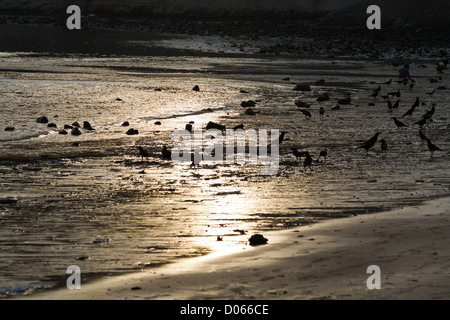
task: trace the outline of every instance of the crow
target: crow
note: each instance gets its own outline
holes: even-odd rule
[[[442,149],[441,149],[432,143],[430,139],[427,139],[428,148],[431,154],[431,158],[432,157],[435,151],[442,151]]]
[[[373,147],[377,141],[378,137],[381,133],[379,133],[377,132],[374,136],[362,144],[356,147],[356,149],[362,148],[366,150],[366,154],[367,153],[369,149]]]
[[[320,157],[323,157],[326,162],[327,153],[327,149],[323,149],[325,150],[320,151],[319,158],[318,156],[317,162],[319,161]]]
[[[391,111],[393,109],[398,110],[400,100],[397,100],[392,106],[392,103],[390,107]],[[389,108],[389,105],[388,106]]]
[[[381,150],[383,155],[386,155],[387,149],[388,147],[386,142],[383,138],[380,142],[381,144]]]
[[[305,118],[311,118],[311,112],[308,111],[303,109],[299,109],[305,116]]]
[[[143,160],[144,157],[148,158],[149,157],[149,153],[142,148],[144,147],[139,146],[137,147],[136,147],[139,151],[140,154]]]
[[[408,127],[408,126],[400,121],[395,117],[390,118],[395,121],[394,122],[396,125],[398,129],[402,127]]]
[[[412,115],[415,110],[416,106],[414,103],[409,110],[402,116],[400,117],[402,118],[408,115],[408,116]]]
[[[396,96],[398,100],[400,98],[401,94],[399,90],[396,91],[398,92],[387,92],[389,93],[386,95],[391,96],[393,97]]]
[[[412,124],[416,124],[419,125],[419,126],[421,129],[423,125],[425,125],[429,118],[423,117],[421,119],[414,123]]]
[[[322,107],[321,106],[319,112],[320,118],[323,118],[323,116],[325,112],[324,108]]]
[[[163,160],[171,160],[171,151],[167,149],[167,147],[168,146],[164,145],[161,152],[163,157]]]
[[[419,97],[416,97],[416,99],[413,105],[415,107],[419,106],[420,104],[420,102]]]
[[[426,94],[430,95],[430,96],[434,94],[436,90],[435,88],[434,90],[430,92],[426,92]]]
[[[306,157],[304,161],[304,168],[305,170],[307,166],[308,167],[311,169],[311,165],[313,160],[308,151],[305,152],[305,157]]]
[[[389,86],[391,84],[392,80],[391,78],[389,81],[388,79],[388,81],[383,84],[385,84]]]
[[[302,157],[305,157],[307,152],[302,152],[295,148],[291,148],[291,149],[293,152],[293,154],[297,159],[300,158],[300,161]]]
[[[422,142],[425,141],[429,140],[428,139],[426,136],[422,131],[423,130],[419,130],[419,136]]]

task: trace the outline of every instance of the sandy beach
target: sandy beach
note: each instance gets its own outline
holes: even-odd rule
[[[450,232],[450,197],[430,201],[421,206],[407,207],[387,212],[326,221],[309,226],[283,231],[270,232],[263,235],[269,239],[268,244],[254,247],[247,245],[237,248],[235,252],[222,255],[218,253],[199,258],[189,259],[151,271],[110,278],[87,284],[82,284],[80,290],[61,289],[33,295],[32,299],[84,299],[88,300],[103,299],[201,300],[208,299],[244,300],[307,299],[349,299],[353,300],[378,299],[408,299],[448,299],[450,295],[450,261],[449,240],[446,235]],[[381,273],[381,288],[368,290],[366,283],[371,274],[365,272],[370,264],[379,266]]]

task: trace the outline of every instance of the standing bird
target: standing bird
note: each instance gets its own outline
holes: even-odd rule
[[[423,133],[421,129],[419,131],[419,136],[422,142],[424,141],[428,141],[428,139],[424,133]]]
[[[281,131],[279,138],[279,145],[284,141],[284,137],[287,132],[283,131]]]
[[[426,94],[430,95],[430,96],[434,94],[436,90],[435,88],[434,90],[430,92],[426,92]]]
[[[422,126],[425,125],[428,120],[428,118],[424,117],[421,118],[421,119],[414,123],[415,124],[419,125],[420,128],[424,127]]]
[[[388,79],[388,81],[383,84],[385,84],[389,86],[391,84],[392,80],[391,78],[389,81]]]
[[[399,110],[398,109],[400,100],[398,100],[392,105],[391,109]]]
[[[390,118],[395,121],[394,122],[398,129],[402,127],[408,127],[408,126],[400,121],[395,117]]]
[[[293,151],[293,155],[298,159],[299,157],[301,161],[301,158],[306,156],[306,152],[302,152],[295,148],[291,148],[291,150]]]
[[[137,147],[136,147],[139,151],[140,154],[143,160],[144,157],[148,158],[149,157],[149,153],[142,148],[144,147],[139,146]]]
[[[320,107],[319,114],[321,119],[323,119],[323,114],[324,116],[325,111],[323,107]]]
[[[432,143],[430,139],[427,139],[428,148],[431,154],[431,158],[432,157],[435,151],[442,151],[442,149],[441,149]]]
[[[306,157],[304,161],[304,168],[305,170],[307,166],[308,167],[311,169],[311,165],[313,161],[313,160],[308,151],[306,151],[305,154]]]
[[[381,147],[382,155],[386,156],[387,149],[388,147],[386,142],[383,138],[380,142],[381,143]]]
[[[307,118],[311,118],[311,112],[308,111],[303,109],[299,109],[305,116]]]
[[[319,162],[320,157],[323,157],[324,159],[324,161],[326,161],[327,153],[327,149],[323,149],[325,150],[320,151],[319,158],[318,156],[317,162]]]
[[[164,145],[161,152],[163,157],[163,160],[171,160],[171,151],[167,149],[167,147],[168,146]]]
[[[378,133],[378,131],[374,136],[362,144],[356,147],[356,149],[362,148],[366,150],[366,152],[367,154],[368,150],[374,146],[378,139],[378,136],[382,133]]]

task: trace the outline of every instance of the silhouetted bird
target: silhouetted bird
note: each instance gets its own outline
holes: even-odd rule
[[[307,118],[311,118],[311,112],[308,111],[303,109],[299,109],[305,116]]]
[[[422,117],[427,117],[428,119],[432,117],[434,115],[435,111],[435,104],[433,104],[431,109],[425,113],[426,114]]]
[[[162,152],[163,160],[171,160],[171,151],[167,149],[167,147],[168,146],[164,145],[161,152]]]
[[[383,138],[380,142],[381,144],[381,150],[383,155],[386,155],[387,149],[388,147],[386,142]]]
[[[392,80],[391,78],[389,81],[388,79],[388,81],[383,84],[385,84],[389,86],[391,84]]]
[[[327,151],[326,149],[321,151],[320,152],[319,156],[317,160],[318,162],[320,158],[323,157],[325,161],[327,157]]]
[[[408,126],[400,121],[395,117],[390,118],[395,121],[394,122],[398,129],[399,128],[404,127],[408,127]]]
[[[379,85],[378,88],[374,89],[373,90],[372,94],[370,96],[375,98],[380,93],[381,89],[381,88]]]
[[[430,92],[426,92],[426,94],[430,95],[430,96],[434,94],[436,90],[436,89]]]
[[[291,148],[291,149],[293,152],[293,154],[296,158],[301,160],[302,157],[305,157],[307,152],[302,152],[295,148]]]
[[[409,110],[403,115],[400,117],[402,118],[408,115],[408,116],[412,115],[415,110],[416,106],[414,103]]]
[[[396,91],[398,92],[388,92],[388,96],[392,96],[392,97],[396,96],[398,100],[400,98],[401,94],[399,90]]]
[[[279,140],[279,144],[280,144],[284,141],[284,137],[287,132],[283,131],[280,133]]]
[[[387,104],[389,111],[392,111],[392,107],[393,105],[391,101],[389,100],[387,100]]]
[[[426,118],[422,117],[421,119],[414,123],[415,124],[419,125],[419,126],[421,129],[423,125],[425,125],[428,120],[428,118],[424,117]]]
[[[377,141],[378,137],[381,133],[379,133],[377,132],[374,136],[362,144],[356,147],[356,149],[362,148],[366,150],[366,154],[367,153],[369,149],[373,147]]]
[[[305,152],[305,157],[306,157],[304,161],[304,168],[309,167],[311,170],[311,165],[313,161],[313,160],[308,151]]]
[[[322,107],[321,106],[319,112],[320,118],[323,118],[323,116],[325,112],[324,108]]]
[[[415,107],[419,106],[420,104],[420,102],[419,97],[416,97],[416,99],[413,105]]]
[[[149,157],[149,153],[142,148],[144,147],[139,146],[135,148],[139,149],[139,152],[143,160],[144,157],[148,158]]]
[[[433,156],[434,152],[437,151],[442,151],[442,149],[441,149],[435,145],[429,140],[431,139],[427,139],[428,148],[431,153],[431,156]]]
[[[429,140],[428,139],[426,136],[422,131],[423,130],[419,130],[419,136],[422,142],[425,141]]]
[[[391,111],[393,109],[398,110],[400,100],[398,100],[390,107]]]

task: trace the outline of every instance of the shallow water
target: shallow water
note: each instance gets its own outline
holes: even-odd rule
[[[446,90],[440,90],[431,96],[425,94],[440,85],[450,87],[447,74],[437,85],[427,80],[435,75],[433,62],[425,63],[429,68],[415,69],[416,87],[411,88],[393,82],[389,87],[382,85],[382,94],[399,89],[402,93],[399,111],[389,112],[382,98],[369,98],[372,89],[395,75],[397,68],[383,61],[265,59],[249,58],[141,57],[47,57],[19,54],[1,55],[0,88],[1,93],[0,142],[0,200],[0,292],[6,296],[65,284],[67,267],[74,264],[80,266],[84,282],[98,276],[145,270],[184,257],[194,256],[245,244],[252,233],[304,225],[324,219],[370,213],[403,205],[416,204],[425,199],[449,194],[449,98]],[[279,170],[275,176],[261,176],[259,165],[217,164],[202,162],[198,167],[161,160],[160,151],[164,143],[172,148],[171,134],[176,129],[182,129],[190,120],[198,125],[213,121],[232,127],[242,123],[246,128],[284,130],[288,132],[281,146]],[[443,150],[431,157],[426,146],[418,137],[418,126],[411,124],[430,108],[432,103],[437,103],[433,121],[423,127],[426,135]],[[328,149],[328,157],[314,162],[310,171],[290,153],[291,146],[310,151],[316,161],[320,150]],[[378,130],[389,145],[387,156],[382,155],[378,144],[368,153],[354,146],[368,139]],[[57,130],[76,121],[89,121],[95,131],[83,130],[81,136],[59,135]],[[402,119],[411,127],[397,130],[390,117],[403,115],[417,96],[424,102],[411,117]],[[305,118],[293,103],[298,98],[310,103],[311,119]],[[257,102],[255,116],[246,116],[240,102],[251,99]],[[352,105],[342,105],[340,110],[330,110],[346,91],[351,93]],[[312,92],[292,91],[295,83],[312,83]],[[35,122],[43,115],[58,126],[56,130]],[[137,150],[138,144],[150,152],[150,158],[141,159]],[[323,92],[330,94],[330,101],[316,102],[317,95]],[[130,128],[139,130],[139,135],[131,136],[124,134]],[[320,119],[318,113],[319,105],[325,108],[325,117]],[[318,79],[325,79],[325,86],[313,85]],[[8,126],[15,126],[14,132],[2,131]],[[201,87],[199,92],[191,91],[194,85]],[[122,127],[123,121],[129,121],[129,127]]]

